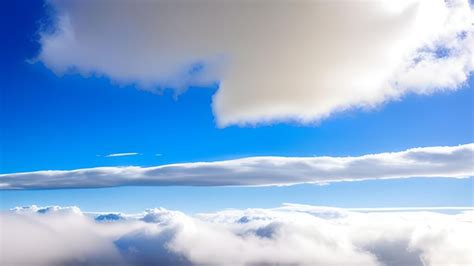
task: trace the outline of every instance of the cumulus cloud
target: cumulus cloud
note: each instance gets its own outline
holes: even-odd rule
[[[19,209],[11,212],[4,212],[0,214],[0,265],[37,265],[41,266],[56,265],[105,265],[120,264],[122,260],[119,253],[113,243],[113,238],[103,235],[99,228],[76,207],[72,208],[38,208]]]
[[[264,209],[229,210],[190,216],[178,211],[172,211],[162,208],[150,209],[143,213],[131,215],[112,213],[122,218],[106,222],[97,218],[108,214],[83,213],[76,207],[65,207],[42,208],[34,206],[0,213],[1,229],[0,264],[5,265],[276,265],[447,265],[473,265],[472,247],[474,243],[472,236],[474,232],[472,211],[465,211],[450,215],[432,212],[357,212],[335,208],[288,204],[278,208]]]
[[[413,177],[435,177],[462,178],[474,176],[474,143],[456,146],[415,148],[400,152],[373,154],[355,157],[253,157],[224,161],[172,164],[153,167],[138,167],[134,166],[120,167],[101,167],[63,171],[57,170],[4,174],[0,174],[0,189],[74,188],[137,185],[163,186],[168,185],[213,186],[244,186],[287,185],[303,183],[315,183],[320,184],[343,181],[352,181],[372,179],[404,178]]]
[[[355,108],[369,108],[410,92],[426,94],[441,90],[454,90],[466,81],[474,66],[473,46],[472,9],[468,0],[340,1],[300,0],[296,1],[198,0],[160,0],[135,3],[126,0],[112,1],[64,1],[50,0],[55,28],[40,32],[41,50],[37,58],[56,73],[78,72],[87,75],[104,75],[121,84],[135,84],[146,90],[155,91],[165,88],[173,88],[180,92],[190,85],[204,85],[219,82],[219,88],[213,98],[212,108],[219,126],[288,120],[294,120],[304,123],[317,121],[339,111]]]

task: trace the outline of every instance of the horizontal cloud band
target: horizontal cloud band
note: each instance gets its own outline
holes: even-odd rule
[[[352,181],[372,179],[406,178],[411,177],[438,177],[461,178],[474,176],[474,143],[455,146],[415,148],[400,152],[372,154],[354,157],[253,157],[224,161],[172,164],[153,167],[139,167],[135,166],[119,167],[102,167],[62,171],[44,171],[4,174],[0,175],[0,189],[82,188],[89,188],[138,185],[149,186],[183,185],[198,186],[248,186],[287,185],[303,183],[312,183],[321,184],[342,181]]]

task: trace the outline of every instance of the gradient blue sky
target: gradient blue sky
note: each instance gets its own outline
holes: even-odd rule
[[[0,43],[2,53],[0,82],[1,86],[0,139],[0,173],[126,165],[150,166],[179,162],[208,161],[263,155],[296,156],[352,156],[391,151],[399,151],[414,147],[464,144],[474,142],[474,77],[461,89],[454,92],[443,92],[430,95],[409,95],[373,110],[352,110],[331,117],[316,125],[305,126],[289,123],[243,127],[234,126],[217,129],[210,105],[215,88],[191,88],[176,99],[169,90],[160,95],[139,90],[132,86],[120,86],[103,77],[73,75],[57,76],[41,64],[27,61],[37,55],[39,47],[36,41],[37,22],[45,16],[41,2],[18,1],[5,8],[9,14],[1,17],[2,36],[10,36]],[[103,189],[0,191],[0,208],[6,209],[21,205],[76,205],[87,211],[113,210],[128,211],[139,211],[145,208],[160,206],[191,212],[215,210],[227,208],[264,207],[277,206],[284,202],[351,207],[473,206],[473,179],[416,179],[408,179],[338,183],[325,186],[301,185],[286,187],[245,188],[227,187],[150,187],[144,188],[130,187]],[[105,154],[136,152],[140,155],[123,157],[104,157]]]

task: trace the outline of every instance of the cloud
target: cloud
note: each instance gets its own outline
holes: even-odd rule
[[[128,153],[117,153],[105,155],[105,157],[117,157],[132,156],[139,155],[139,153],[134,152],[130,152]]]
[[[94,218],[108,214],[83,213],[77,207],[69,208],[54,207],[50,208],[26,207],[0,213],[2,224],[0,265],[201,265],[365,265],[472,265],[474,259],[471,251],[474,241],[471,237],[474,232],[472,211],[459,212],[451,215],[426,211],[403,212],[364,213],[335,208],[288,204],[278,208],[264,209],[229,210],[190,216],[178,211],[172,211],[162,208],[150,209],[143,213],[131,215],[120,214],[122,218],[105,222]]]
[[[13,212],[4,212],[0,214],[1,219],[0,226],[0,265],[37,265],[41,266],[54,265],[119,265],[122,261],[120,254],[113,243],[113,239],[102,234],[99,227],[95,226],[92,220],[85,216],[77,207],[71,208],[38,208],[34,207],[26,210],[17,210]]]
[[[309,0],[293,1],[201,0],[197,1],[179,0],[143,1],[134,5],[127,1],[64,1],[50,0],[55,27],[40,32],[41,51],[36,59],[58,74],[77,72],[87,76],[92,74],[106,76],[120,84],[135,84],[145,90],[158,91],[164,88],[174,88],[178,94],[191,85],[209,85],[219,81],[219,89],[213,97],[212,107],[218,126],[241,125],[290,120],[306,123],[318,121],[334,113],[353,108],[370,108],[409,93],[429,94],[437,91],[458,89],[467,79],[474,67],[473,45],[472,8],[467,0],[349,1],[327,1]]]
[[[125,186],[130,185],[153,186],[179,185],[196,186],[248,186],[287,185],[305,183],[323,184],[332,182],[395,178],[426,177],[465,178],[474,175],[474,143],[456,146],[415,148],[400,152],[372,154],[354,157],[251,157],[233,160],[210,162],[202,162],[173,164],[151,167],[139,167],[135,166],[119,167],[101,167],[63,171],[57,170],[4,174],[0,174],[0,189],[76,188]]]

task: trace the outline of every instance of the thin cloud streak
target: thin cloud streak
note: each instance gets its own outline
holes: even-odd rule
[[[287,185],[307,183],[322,184],[334,182],[417,177],[425,177],[466,178],[474,175],[474,143],[456,146],[413,148],[399,152],[372,154],[354,157],[251,157],[233,160],[209,162],[203,162],[172,164],[152,167],[129,166],[125,167],[101,167],[62,171],[56,170],[4,174],[0,175],[0,189],[44,189],[67,188],[92,188],[122,186],[254,186]]]
[[[104,157],[117,157],[132,156],[139,155],[139,153],[134,152],[130,152],[128,153],[117,153],[105,155]]]

